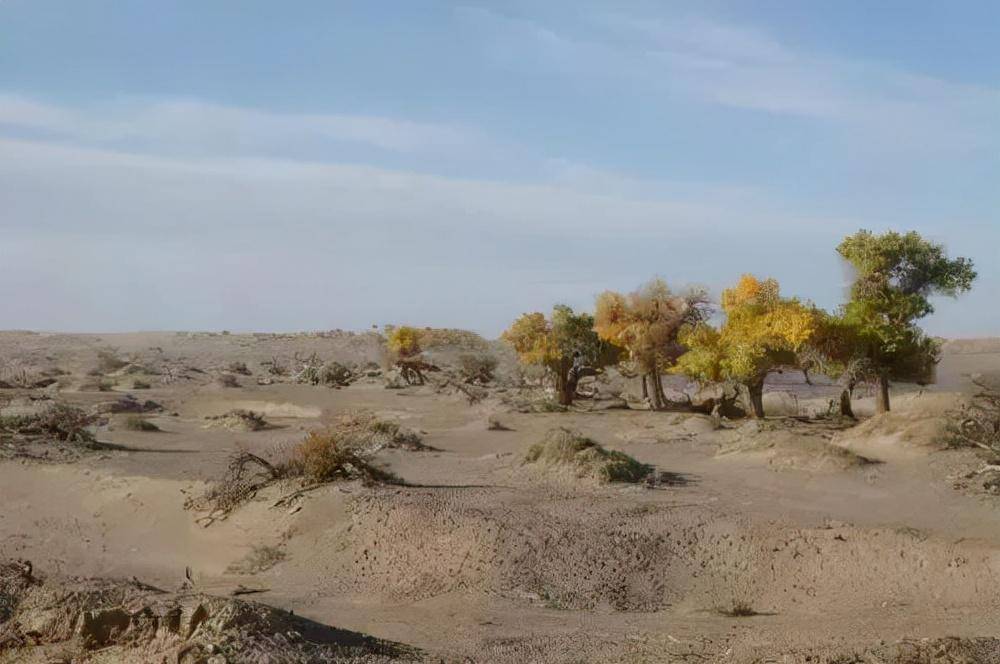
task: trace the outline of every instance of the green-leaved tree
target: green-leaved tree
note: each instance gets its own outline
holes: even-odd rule
[[[855,272],[849,300],[842,310],[843,323],[855,334],[851,358],[864,363],[876,386],[876,403],[879,413],[890,410],[889,385],[892,380],[930,381],[939,351],[937,342],[925,335],[915,323],[934,311],[931,296],[957,296],[969,290],[977,275],[971,260],[966,258],[949,259],[943,246],[925,239],[915,232],[904,233],[888,232],[877,235],[865,229],[844,239],[836,250]]]

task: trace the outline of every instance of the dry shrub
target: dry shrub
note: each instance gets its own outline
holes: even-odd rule
[[[143,380],[133,380],[132,389],[139,390],[150,389],[152,385],[148,382]]]
[[[239,361],[234,361],[227,364],[226,371],[233,374],[248,376],[252,375],[245,362]]]
[[[209,426],[224,428],[233,431],[259,431],[268,427],[269,425],[264,416],[253,411],[242,409],[234,409],[222,415],[212,416],[207,416],[206,419],[209,420]]]
[[[185,508],[209,512],[209,521],[224,515],[253,498],[259,490],[284,477],[285,469],[249,452],[238,452],[231,457],[230,462],[222,478],[210,486],[202,496],[187,499]]]
[[[627,482],[634,483],[643,481],[653,472],[652,468],[621,452],[605,449],[594,441],[576,432],[561,427],[550,430],[540,442],[533,445],[528,451],[525,457],[525,463],[538,464],[551,467],[564,467],[572,470],[577,477],[588,477],[603,482]]]
[[[157,425],[137,415],[133,415],[126,418],[125,423],[126,430],[141,432],[156,432],[161,431]]]
[[[293,456],[286,466],[288,475],[300,476],[312,483],[323,483],[339,480],[360,480],[366,484],[383,483],[399,483],[399,479],[393,473],[376,468],[369,461],[370,456],[359,442],[349,435],[334,429],[311,431],[294,451]]]
[[[97,356],[97,365],[92,372],[93,375],[112,373],[121,369],[126,366],[129,362],[119,357],[114,350],[108,349],[98,351]]]
[[[401,480],[392,473],[375,467],[370,461],[373,452],[372,435],[387,435],[384,429],[381,434],[370,434],[371,429],[362,423],[349,421],[340,428],[334,427],[310,432],[303,440],[288,451],[285,460],[273,462],[244,450],[234,455],[222,479],[212,484],[202,496],[188,500],[186,508],[209,512],[208,522],[223,517],[243,503],[253,498],[259,490],[281,480],[295,480],[304,488],[340,480],[360,480],[366,485],[381,483],[401,484]]]
[[[280,548],[273,546],[252,546],[251,551],[241,560],[227,567],[227,573],[248,575],[267,571],[287,558],[286,553]]]
[[[95,443],[95,436],[88,428],[95,423],[96,417],[78,408],[64,404],[55,404],[40,413],[32,415],[6,417],[0,418],[0,429],[23,435],[49,437],[62,442],[79,443]]]
[[[225,388],[234,388],[239,387],[239,383],[237,380],[235,375],[227,373],[217,375],[216,381],[219,386]]]
[[[467,383],[477,383],[484,384],[492,382],[494,378],[494,373],[498,365],[497,358],[487,353],[468,353],[462,354],[459,358],[459,369],[462,379]]]
[[[331,429],[339,435],[350,439],[353,445],[366,450],[370,455],[384,448],[394,448],[415,451],[430,449],[422,442],[421,436],[415,431],[392,421],[380,419],[372,411],[362,410],[355,410],[344,413],[335,420]]]

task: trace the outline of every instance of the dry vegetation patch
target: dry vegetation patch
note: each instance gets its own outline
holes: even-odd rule
[[[263,415],[251,410],[241,409],[235,409],[221,415],[211,416],[207,416],[208,423],[207,426],[212,427],[223,428],[232,431],[252,432],[262,430],[268,428],[269,424],[266,420]]]
[[[551,429],[541,441],[531,446],[525,456],[524,462],[542,467],[567,470],[579,478],[588,478],[601,482],[640,482],[650,476],[653,471],[651,466],[641,463],[625,453],[606,449],[594,441],[574,431],[562,427]]]
[[[380,420],[369,413],[359,412],[343,416],[339,422],[328,428],[312,431],[279,459],[271,460],[245,451],[234,454],[223,477],[209,487],[203,495],[188,500],[186,507],[208,514],[201,519],[208,524],[227,515],[242,504],[250,500],[262,489],[283,482],[290,482],[293,495],[334,481],[359,481],[366,485],[379,484],[401,484],[402,480],[392,473],[374,465],[372,458],[382,448],[394,446],[410,449],[424,449],[417,435],[393,423]]]

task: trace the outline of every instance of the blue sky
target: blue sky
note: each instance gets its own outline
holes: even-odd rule
[[[717,292],[745,272],[778,277],[785,291],[833,308],[843,297],[846,275],[833,249],[841,237],[860,228],[917,230],[974,259],[982,275],[975,291],[957,302],[944,300],[926,326],[933,333],[958,336],[1000,334],[1000,212],[1000,7],[996,3],[884,2],[354,2],[0,0],[0,297],[0,327],[69,330],[200,329],[267,330],[357,328],[392,322],[467,327],[494,335],[517,314],[561,302],[587,308],[601,289],[629,289],[656,274],[677,285],[703,284]]]

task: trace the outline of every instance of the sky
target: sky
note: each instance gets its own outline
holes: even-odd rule
[[[981,276],[971,294],[940,301],[924,328],[945,337],[1000,334],[1000,3],[908,0],[775,2],[404,1],[252,0],[0,0],[0,299],[0,328],[69,331],[200,330],[267,331],[359,329],[388,323],[460,327],[495,336],[518,314],[564,303],[587,310],[603,289],[627,291],[658,275],[674,286],[701,285],[716,294],[747,272],[779,279],[784,292],[832,309],[843,301],[849,276],[834,250],[841,238],[858,230],[915,230],[974,260]]]

